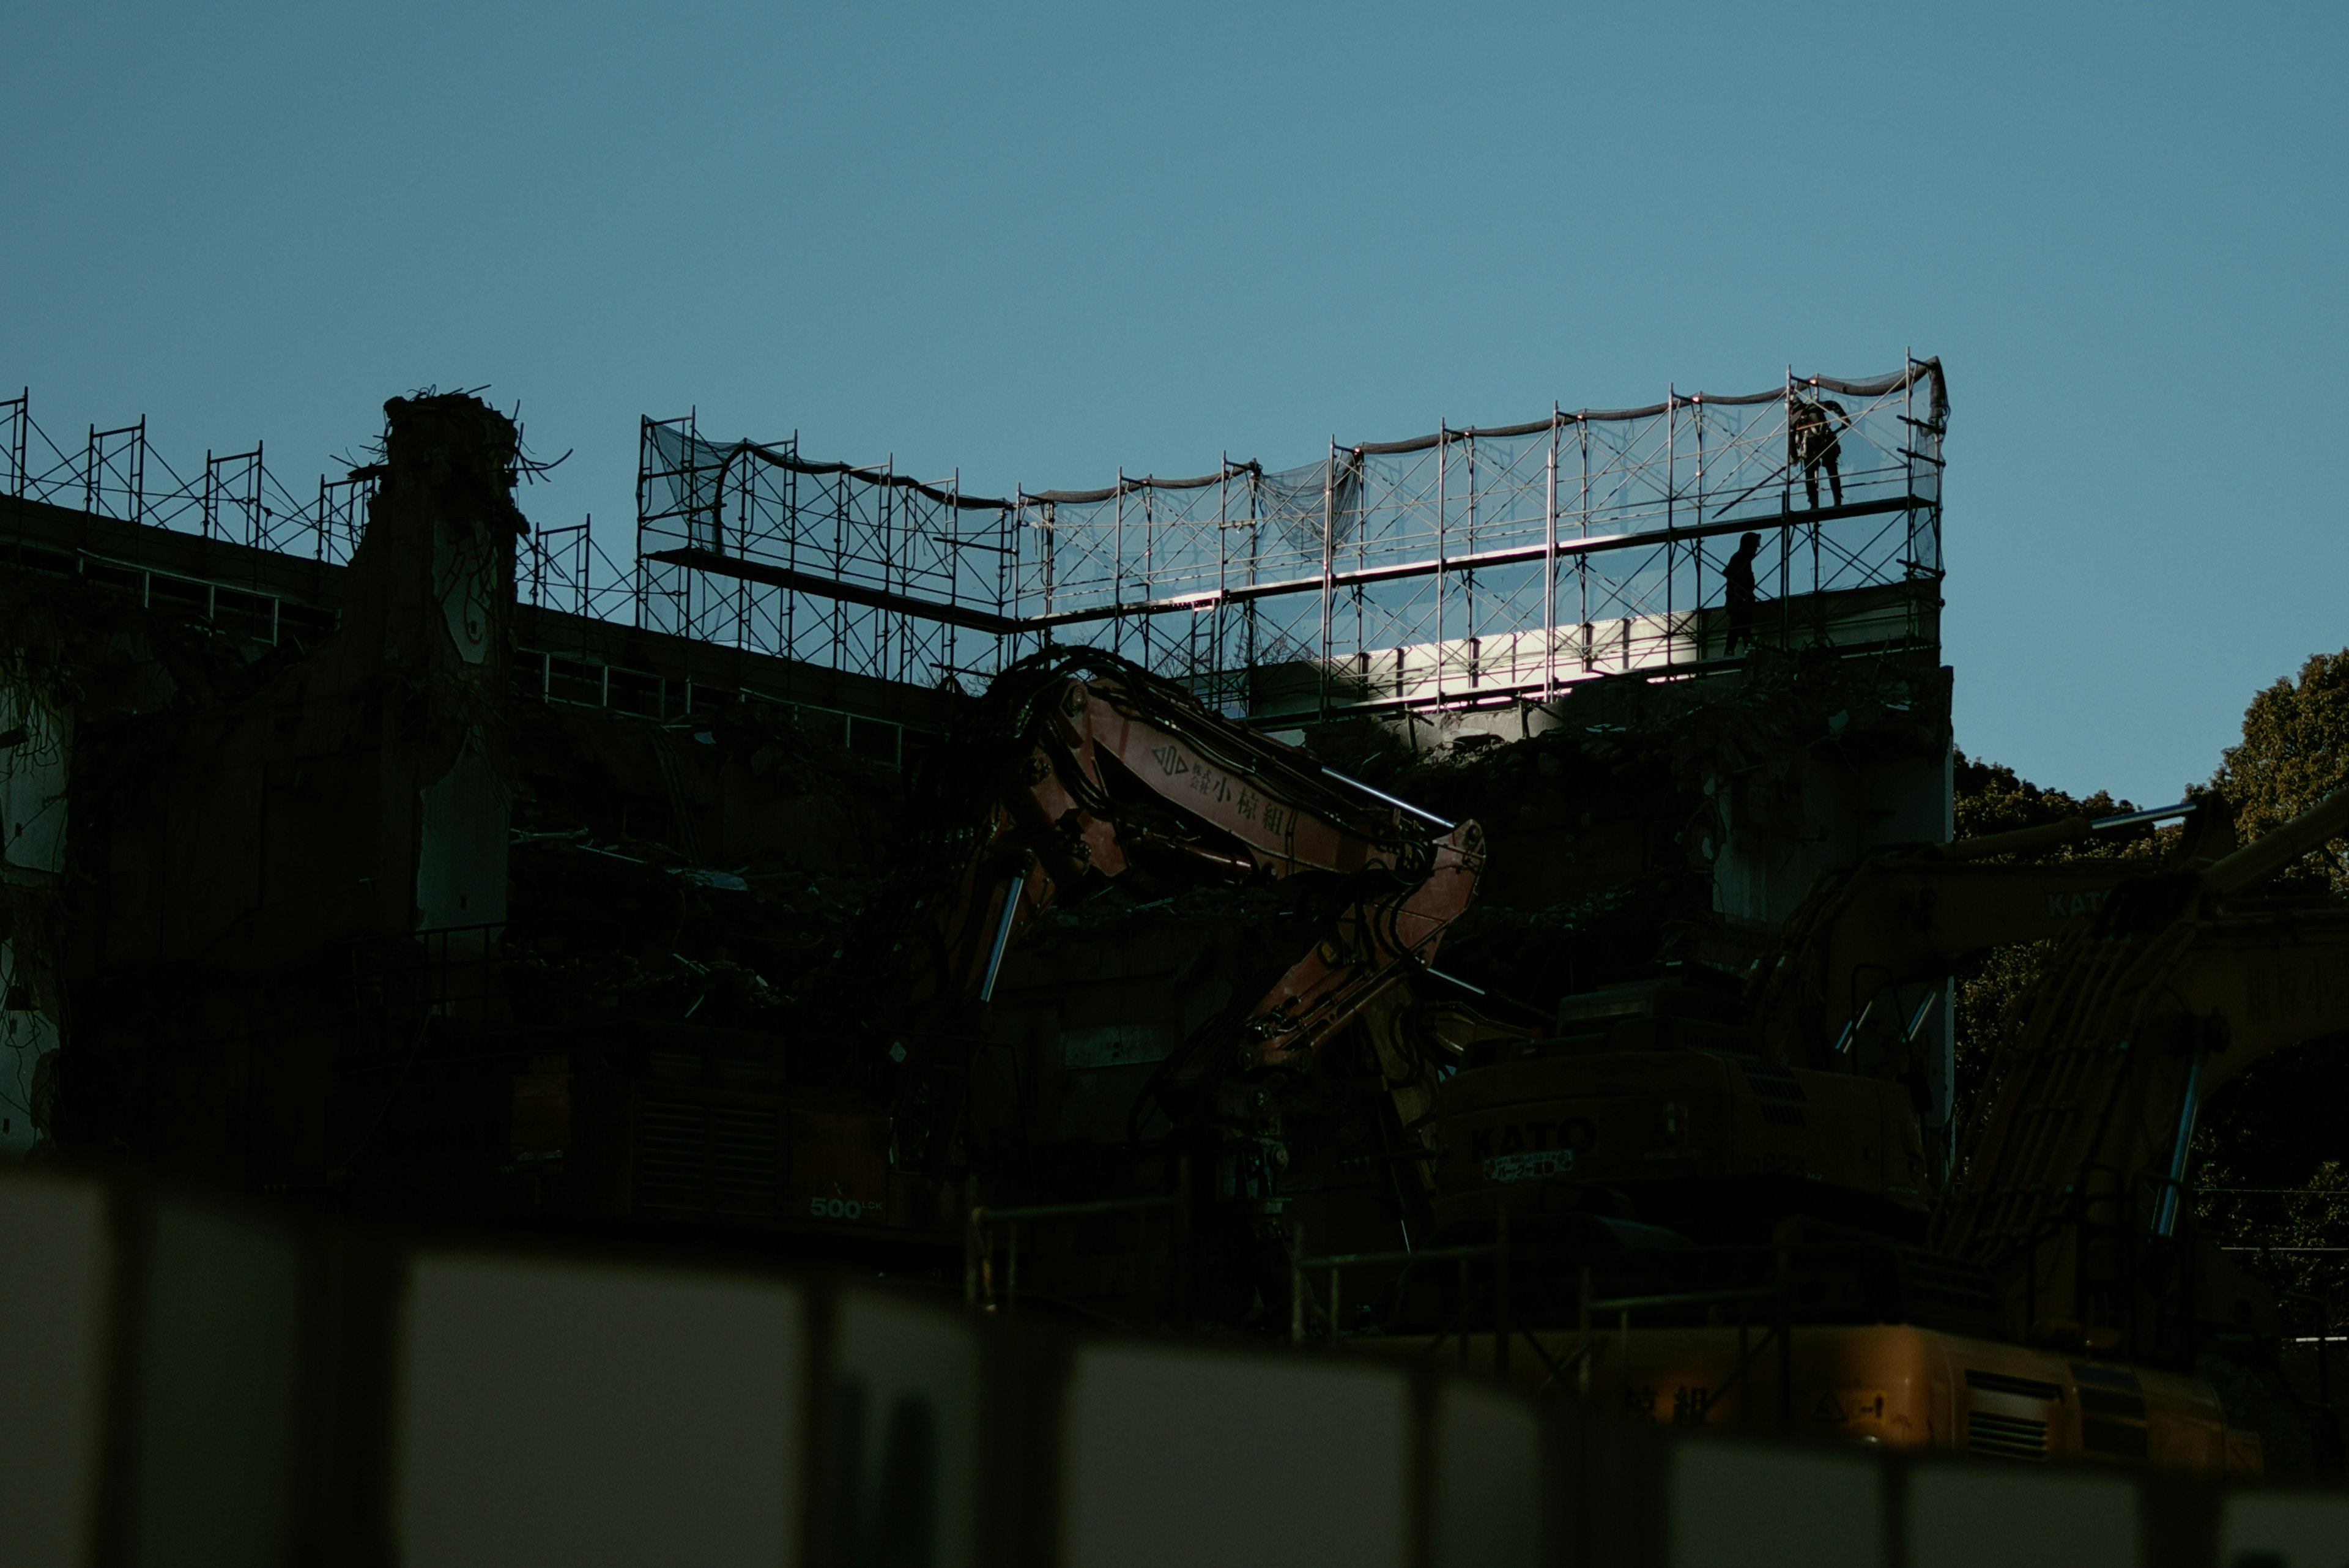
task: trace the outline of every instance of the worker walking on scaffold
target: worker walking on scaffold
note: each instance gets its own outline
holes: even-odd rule
[[[1787,428],[1789,467],[1802,465],[1809,508],[1816,511],[1819,505],[1818,471],[1824,466],[1829,480],[1834,504],[1840,506],[1844,503],[1838,465],[1841,431],[1853,422],[1842,405],[1831,400],[1807,400],[1796,395],[1790,400]]]
[[[1723,658],[1733,656],[1741,647],[1754,647],[1753,630],[1757,590],[1754,564],[1763,542],[1761,534],[1750,532],[1742,536],[1739,547],[1728,559],[1722,569],[1728,613],[1728,631]]]

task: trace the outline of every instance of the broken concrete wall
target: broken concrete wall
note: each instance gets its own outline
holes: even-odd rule
[[[73,752],[74,714],[65,691],[47,689],[27,671],[0,688],[0,1165],[19,1161],[46,1136],[61,999],[55,980],[60,962],[54,915],[59,883],[67,867],[69,783]]]
[[[671,673],[647,715],[561,701],[543,679],[514,680],[512,426],[471,398],[392,401],[366,533],[352,566],[303,578],[337,608],[281,636],[281,618],[215,614],[212,592],[154,594],[144,570],[82,568],[84,519],[42,517],[39,543],[15,542],[29,569],[0,575],[0,615],[26,649],[48,711],[72,720],[70,761],[36,777],[21,767],[17,795],[72,808],[61,874],[0,872],[0,949],[18,977],[0,1026],[26,1038],[36,1084],[0,1054],[0,1152],[15,1147],[20,1101],[71,1150],[118,1150],[264,1186],[388,1200],[511,1189],[499,1164],[556,1147],[523,1109],[580,1096],[579,1105],[627,1104],[688,1058],[709,1063],[709,1089],[778,1091],[799,1002],[879,888],[898,826],[896,768],[850,753],[838,706],[874,697],[782,661],[596,627],[598,658]],[[190,540],[138,529],[100,542],[111,560],[191,555]],[[276,570],[280,557],[225,547],[172,568],[219,576]],[[944,727],[946,698],[910,691],[894,712],[906,724]],[[803,679],[822,713],[760,697]],[[626,1147],[619,1164],[582,1186],[627,1193]],[[746,1080],[743,1041],[766,1053]]]
[[[65,869],[74,720],[71,707],[24,680],[0,682],[0,859],[12,877],[21,873],[53,878]]]
[[[54,1015],[44,1008],[30,972],[20,972],[15,940],[0,941],[0,1165],[17,1162],[47,1136],[58,1033]]]
[[[320,657],[316,702],[332,710],[359,693],[398,689],[405,701],[383,714],[386,730],[370,748],[380,780],[376,805],[380,825],[367,901],[373,933],[492,924],[502,917],[512,771],[499,711],[507,692],[515,541],[528,528],[512,496],[519,460],[518,433],[510,421],[471,396],[450,394],[389,401],[378,490],[370,502],[367,527],[347,571],[342,628]]]
[[[470,735],[449,770],[422,788],[417,839],[416,924],[421,930],[502,926],[506,913],[509,797],[478,731]],[[478,950],[482,945],[482,932],[475,930],[464,945]]]
[[[1738,670],[1681,681],[1610,680],[1577,686],[1554,703],[1464,715],[1354,722],[1308,732],[1308,742],[1341,768],[1450,818],[1475,817],[1487,833],[1487,867],[1476,906],[1453,944],[1454,964],[1475,963],[1481,944],[1494,981],[1543,1010],[1566,991],[1609,983],[1660,960],[1695,959],[1734,970],[1759,950],[1823,870],[1879,843],[1945,840],[1949,831],[1949,674],[1926,652],[1857,657],[1759,649]]]
[[[1233,999],[1234,987],[1274,948],[1286,923],[1278,889],[1248,891],[1205,890],[1136,905],[1126,898],[1105,898],[1050,912],[1007,960],[997,992],[992,1038],[1005,1052],[975,1097],[974,1121],[983,1136],[996,1131],[1040,1147],[1082,1144],[1123,1151],[1133,1098],[1161,1062]],[[1007,1076],[1016,1059],[1019,1082]]]
[[[158,643],[200,641],[208,628],[144,617],[96,659],[91,687],[112,692],[112,706],[83,725],[72,786],[77,819],[73,1033],[62,1088],[68,1127],[81,1141],[121,1142],[202,1165],[239,1167],[264,1147],[270,1179],[315,1179],[327,1157],[319,1133],[341,1022],[352,1014],[347,944],[440,926],[492,925],[503,917],[508,799],[500,705],[504,694],[502,645],[520,515],[510,498],[517,456],[512,422],[471,397],[423,397],[388,403],[384,459],[365,537],[341,583],[347,595],[339,628],[316,649],[208,649],[211,664],[156,658]]]
[[[108,969],[196,963],[254,971],[300,960],[332,942],[447,925],[492,923],[502,916],[506,803],[497,707],[503,690],[498,632],[510,600],[512,542],[522,523],[509,495],[515,453],[512,423],[472,398],[430,397],[387,404],[386,455],[366,535],[343,581],[347,596],[339,629],[313,656],[284,661],[255,691],[210,703],[179,694],[158,711],[137,711],[109,725],[102,755],[76,785],[107,820],[91,869],[103,868],[93,965]]]

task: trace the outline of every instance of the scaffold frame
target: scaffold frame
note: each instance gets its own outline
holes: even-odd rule
[[[640,421],[635,561],[616,565],[587,523],[539,528],[516,554],[517,595],[527,602],[893,681],[973,689],[1014,659],[1053,643],[1104,646],[1186,685],[1222,711],[1270,722],[1388,709],[1431,710],[1545,701],[1595,677],[1673,678],[1723,664],[1733,654],[1724,570],[1738,535],[1759,535],[1753,633],[1785,647],[1858,649],[1937,644],[1947,388],[1939,360],[1908,356],[1894,374],[1862,380],[1786,373],[1776,389],[1733,397],[1677,392],[1638,409],[1563,410],[1512,427],[1450,428],[1410,441],[1330,445],[1317,461],[1281,471],[1228,457],[1195,478],[1116,475],[1102,488],[967,494],[958,475],[926,482],[881,465],[810,461],[797,441],[707,441],[695,416]],[[0,401],[0,493],[340,565],[357,546],[373,481],[363,469],[298,495],[270,471],[262,442],[181,472],[151,449],[145,420],[56,441],[34,422],[29,390]]]
[[[1788,373],[1776,389],[1732,397],[1676,391],[1648,407],[1566,412],[1511,427],[1451,429],[1410,441],[1330,446],[1320,461],[1278,472],[1228,458],[1196,478],[1117,477],[1109,487],[982,497],[876,467],[807,461],[792,441],[718,445],[701,438],[696,419],[642,421],[638,542],[645,625],[886,679],[925,684],[986,679],[1006,663],[1050,642],[1105,646],[1187,685],[1221,710],[1259,718],[1544,700],[1594,676],[1683,674],[1729,657],[1725,568],[1735,536],[1758,534],[1756,633],[1792,646],[1874,647],[1936,640],[1947,392],[1940,361],[1907,356],[1897,373],[1862,380]]]

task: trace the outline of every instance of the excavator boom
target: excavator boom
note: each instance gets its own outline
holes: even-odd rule
[[[1217,1022],[1218,1040],[1192,1043],[1191,1054],[1235,1044],[1254,1069],[1300,1065],[1395,984],[1429,963],[1447,927],[1472,901],[1482,862],[1482,833],[1475,823],[1448,824],[1324,769],[1313,756],[1207,711],[1186,691],[1099,649],[1062,649],[1032,657],[998,679],[960,754],[977,771],[956,784],[972,808],[940,841],[925,889],[895,922],[883,963],[875,1052],[901,1068],[900,1122],[928,1147],[923,1163],[939,1169],[961,1109],[955,1081],[986,1031],[987,1010],[1006,950],[1047,908],[1136,874],[1155,885],[1236,885],[1302,878],[1320,884],[1332,914]],[[890,1074],[869,1055],[852,1069],[868,1081]]]

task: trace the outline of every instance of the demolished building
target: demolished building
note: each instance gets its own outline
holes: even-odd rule
[[[1004,960],[956,1167],[945,1180],[893,1161],[887,1108],[853,1092],[837,1059],[869,991],[857,917],[883,906],[937,798],[907,784],[998,672],[1042,647],[1100,647],[1423,813],[1484,825],[1485,881],[1418,998],[1538,1020],[1568,993],[1672,969],[1740,975],[1824,869],[1882,843],[1946,840],[1951,816],[1950,673],[1940,664],[1941,443],[1948,407],[1938,362],[1911,360],[1891,377],[1829,380],[1332,450],[1314,464],[994,498],[654,421],[643,427],[637,557],[620,589],[591,581],[584,533],[532,529],[512,498],[524,462],[512,421],[468,396],[418,396],[388,403],[380,459],[321,489],[315,512],[264,504],[259,465],[147,493],[143,426],[34,462],[29,400],[13,401],[0,539],[15,650],[7,693],[8,1150],[104,1152],[341,1204],[481,1221],[737,1231],[956,1268],[968,1206],[1121,1196],[1151,1179],[1135,1110],[1154,1070],[1227,1001],[1247,960],[1295,920],[1274,889],[1121,889],[1050,912]],[[1409,1236],[1419,1203],[1384,1123],[1360,1109],[1377,1062],[1330,1052],[1322,1118],[1290,1137],[1257,1210],[1366,1247]],[[1037,1237],[1036,1286],[1080,1302],[1149,1296],[1166,1266],[1164,1235],[1104,1220]],[[1928,1143],[1946,1159],[1952,1108],[1948,998],[1902,995],[1920,1023]],[[1750,645],[1732,649],[1727,546],[1760,535]],[[1828,504],[1797,426],[1829,397],[1842,425]]]

